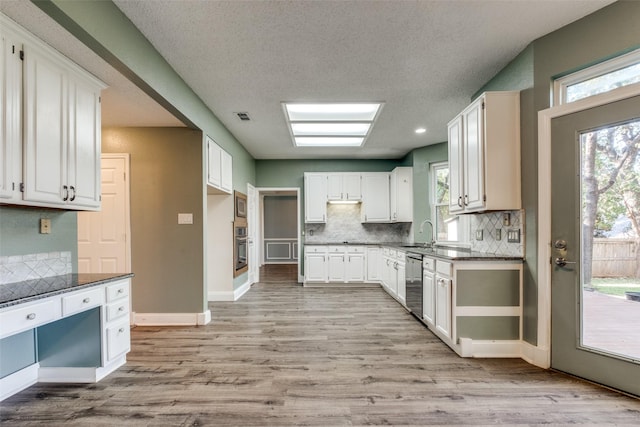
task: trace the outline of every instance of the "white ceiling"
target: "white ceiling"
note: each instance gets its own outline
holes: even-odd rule
[[[114,0],[115,4],[122,10],[253,156],[259,158],[398,158],[414,148],[446,141],[446,123],[469,103],[471,95],[535,39],[613,2],[609,0],[540,0],[296,1]],[[0,10],[27,27],[110,85],[103,99],[104,125],[176,126],[182,124],[134,87],[103,61],[71,37],[29,2],[1,0]],[[281,101],[385,101],[385,106],[364,148],[293,148],[283,114]],[[249,112],[251,122],[241,122],[233,113]],[[427,133],[420,135],[413,133],[416,127],[427,127]]]

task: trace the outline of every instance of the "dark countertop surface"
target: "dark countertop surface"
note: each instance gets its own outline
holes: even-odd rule
[[[91,287],[122,279],[133,277],[132,273],[122,273],[118,274],[68,274],[5,284],[0,285],[0,309],[61,294]]]
[[[524,257],[496,254],[473,251],[464,248],[442,247],[444,246],[426,247],[421,244],[405,244],[398,242],[384,242],[380,243],[364,242],[350,242],[306,242],[305,245],[329,246],[330,245],[351,245],[349,246],[363,245],[387,247],[394,249],[447,260],[470,261],[522,261]]]

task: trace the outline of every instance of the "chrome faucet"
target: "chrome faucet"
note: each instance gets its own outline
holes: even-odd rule
[[[419,233],[422,234],[424,230],[424,226],[425,224],[429,224],[430,225],[431,233],[431,240],[429,243],[430,246],[433,246],[435,244],[434,231],[434,227],[432,222],[428,219],[425,219],[420,225],[419,229]]]

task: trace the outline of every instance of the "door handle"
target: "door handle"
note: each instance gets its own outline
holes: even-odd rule
[[[562,257],[559,257],[555,258],[555,264],[560,267],[564,267],[569,264],[577,264],[577,262],[574,262],[568,261],[564,258]]]

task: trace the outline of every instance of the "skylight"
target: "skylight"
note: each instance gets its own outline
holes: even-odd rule
[[[363,145],[370,132],[383,103],[283,103],[283,107],[294,145],[301,147],[358,147]]]

